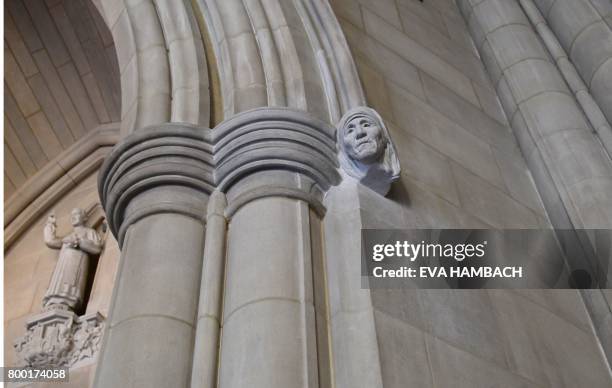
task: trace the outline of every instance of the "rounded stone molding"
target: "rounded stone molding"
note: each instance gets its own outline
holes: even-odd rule
[[[258,108],[237,115],[222,123],[214,129],[214,140],[215,180],[220,190],[225,192],[243,178],[256,172],[273,170],[288,171],[301,174],[314,181],[321,190],[326,191],[329,187],[339,183],[340,177],[337,170],[338,166],[335,142],[335,129],[326,123],[317,119],[305,112],[284,108]],[[279,195],[287,195],[288,191],[282,189]]]
[[[340,181],[335,140],[335,128],[305,112],[284,108],[258,108],[237,115],[210,130],[186,124],[169,123],[145,128],[124,138],[112,151],[102,166],[98,184],[101,201],[107,214],[110,228],[121,245],[129,225],[152,214],[165,213],[183,214],[200,220],[204,219],[206,198],[215,188],[225,193],[240,182],[246,191],[230,204],[229,210],[234,211],[245,203],[263,197],[278,196],[299,199],[310,203],[319,214],[325,213],[320,201],[321,194]],[[269,176],[261,179],[251,177],[260,171]],[[295,173],[304,178],[296,184]],[[270,180],[270,172],[279,177]],[[152,190],[156,190],[156,195],[146,195]],[[181,190],[177,187],[187,187],[190,191]]]
[[[123,139],[111,152],[102,166],[98,182],[99,195],[108,218],[109,226],[121,246],[129,225],[149,215],[163,213],[174,213],[181,214],[204,221],[206,198],[214,189],[212,146],[209,137],[211,131],[186,124],[164,124],[146,128]],[[154,195],[146,195],[151,191],[155,191]]]
[[[314,211],[322,218],[325,214],[326,210],[324,206],[321,202],[320,197],[317,192],[311,193],[301,189],[288,187],[278,186],[274,186],[260,187],[244,192],[233,199],[231,203],[227,207],[224,214],[226,218],[231,219],[234,214],[244,205],[255,200],[270,197],[280,197],[296,199],[309,203]]]

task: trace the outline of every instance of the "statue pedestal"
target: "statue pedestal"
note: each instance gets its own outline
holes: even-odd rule
[[[67,310],[52,310],[44,312],[33,317],[26,322],[26,334],[17,340],[14,346],[18,355],[24,366],[35,367],[71,367],[83,360],[94,358],[99,348],[105,318],[97,312],[78,317],[74,312]]]

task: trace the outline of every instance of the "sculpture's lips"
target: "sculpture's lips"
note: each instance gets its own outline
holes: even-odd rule
[[[363,141],[356,144],[356,148],[361,149],[359,148],[363,148],[363,147],[372,143],[372,141],[368,140],[364,141]]]

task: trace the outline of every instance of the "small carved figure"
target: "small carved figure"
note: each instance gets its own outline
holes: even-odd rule
[[[375,110],[365,107],[357,107],[347,112],[339,122],[337,134],[337,141],[340,151],[340,164],[347,174],[357,179],[364,185],[381,194],[386,195],[392,182],[398,179],[400,174],[400,165],[388,131],[381,117]]]
[[[72,232],[62,238],[57,237],[56,218],[54,214],[49,214],[43,230],[44,242],[49,248],[61,250],[48,288],[43,300],[43,312],[26,321],[26,334],[15,342],[14,347],[22,365],[32,367],[45,367],[70,366],[81,360],[93,358],[99,349],[99,338],[102,334],[104,317],[98,313],[78,316],[78,309],[82,306],[83,302],[91,256],[99,254],[102,248],[102,239],[94,229],[85,225],[87,215],[83,209],[75,208],[71,213]]]
[[[73,355],[72,363],[75,363],[79,361],[84,358],[89,357],[93,354],[92,350],[89,345],[91,333],[87,331],[88,327],[86,326],[82,328],[77,330],[73,338],[74,344],[75,349],[80,349],[80,352],[74,352]],[[85,322],[84,325],[88,325]]]
[[[92,335],[92,348],[94,349],[94,353],[100,349],[103,329],[103,324],[99,323],[94,327]]]
[[[97,313],[79,317],[73,312],[65,311],[51,311],[42,314],[29,326],[25,335],[17,340],[14,345],[17,355],[23,366],[36,367],[53,367],[64,366],[69,367],[82,360],[94,358],[100,347],[104,317]]]
[[[89,262],[89,256],[99,254],[102,246],[101,238],[94,229],[85,226],[86,214],[83,209],[75,208],[71,213],[72,232],[61,239],[56,236],[56,222],[55,215],[51,214],[48,218],[44,228],[44,240],[47,246],[53,249],[60,249],[58,260],[48,289],[43,299],[43,306],[45,310],[54,309],[62,309],[74,311],[82,305],[86,285]]]

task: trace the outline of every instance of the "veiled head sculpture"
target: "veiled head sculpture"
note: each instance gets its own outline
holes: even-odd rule
[[[388,131],[381,117],[375,110],[365,107],[358,107],[350,110],[341,118],[337,131],[337,142],[340,152],[340,164],[347,174],[359,180],[362,184],[383,195],[387,194],[391,183],[399,178],[400,172],[400,165]]]

